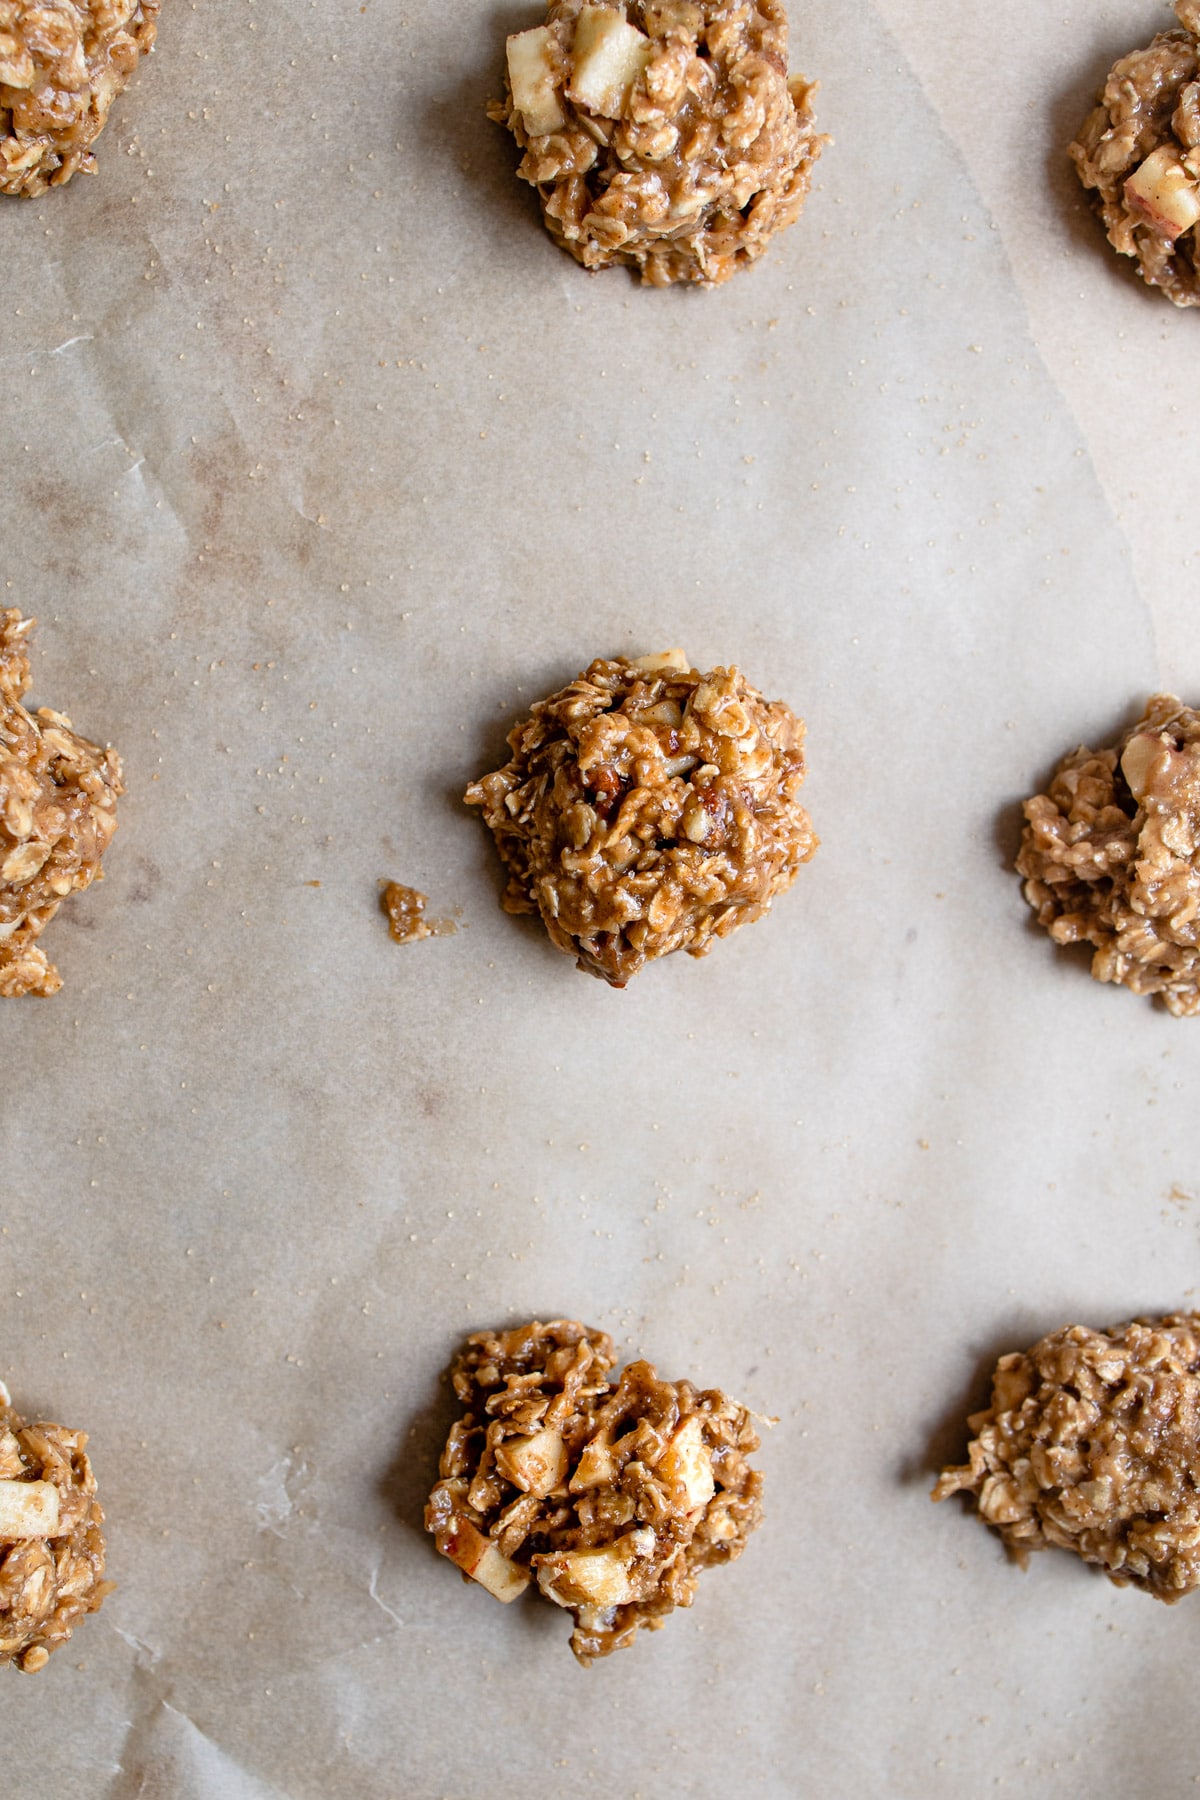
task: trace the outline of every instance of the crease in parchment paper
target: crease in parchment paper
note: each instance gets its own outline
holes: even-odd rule
[[[239,1761],[168,1700],[161,1699],[134,1735],[123,1759],[123,1774],[113,1800],[288,1800],[284,1791],[250,1773]]]
[[[1113,526],[1129,546],[1130,592],[1152,644],[1155,667],[1162,661],[1148,583],[1172,578],[1192,546],[1191,535],[1178,529],[1185,516],[1162,511],[1171,483],[1145,482],[1136,508],[1128,508],[1130,464],[1124,451],[1132,412],[1144,414],[1146,398],[1166,392],[1127,360],[1129,345],[1105,343],[1100,361],[1078,355],[1079,344],[1104,329],[1101,308],[1112,304],[1117,286],[1121,300],[1158,319],[1163,346],[1162,372],[1178,367],[1190,320],[1130,279],[1106,244],[1066,153],[1067,143],[1087,113],[1102,77],[1115,58],[1174,23],[1165,5],[1142,31],[1120,24],[1114,9],[1060,17],[1038,34],[1014,33],[1004,20],[1005,97],[1027,90],[1030,102],[1018,112],[998,96],[985,108],[978,106],[979,80],[996,46],[989,36],[998,22],[979,16],[985,31],[965,64],[961,36],[952,44],[936,5],[874,0],[879,32],[905,62],[976,193],[980,215],[1001,243],[1011,284],[1024,309],[1026,332],[1074,425]],[[1197,469],[1195,438],[1183,428],[1180,443],[1164,442],[1161,462],[1173,467],[1185,492],[1189,462]],[[1043,73],[1056,83],[1050,105],[1037,80]],[[1114,318],[1111,329],[1122,341],[1130,335]]]

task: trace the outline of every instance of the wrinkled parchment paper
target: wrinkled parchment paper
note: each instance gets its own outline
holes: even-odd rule
[[[1159,684],[1199,693],[1196,394],[1200,320],[1147,293],[1107,250],[1061,153],[1111,60],[1170,22],[1165,7],[1123,0],[947,10],[929,0],[793,9],[793,65],[821,78],[820,123],[833,134],[807,214],[756,270],[715,293],[657,293],[580,271],[545,238],[504,135],[484,118],[508,31],[537,21],[532,6],[167,0],[157,51],[114,112],[95,179],[1,211],[4,602],[38,614],[35,697],[124,751],[130,785],[105,884],[66,909],[47,942],[68,983],[56,1000],[3,1005],[0,1370],[22,1409],[90,1429],[119,1591],[36,1679],[1,1671],[6,1741],[43,1792],[108,1800],[363,1796],[474,1800],[521,1791],[641,1795],[1184,1795],[1200,1770],[1190,1718],[1200,1600],[1169,1610],[1049,1555],[1021,1575],[977,1522],[926,1497],[934,1469],[961,1451],[993,1357],[1058,1326],[1196,1303],[1200,1027],[1100,985],[1031,928],[1010,867],[1019,802],[1071,744],[1112,734]],[[499,867],[460,790],[496,757],[517,710],[600,653],[680,644],[702,665],[729,660],[807,715],[818,855],[766,922],[611,993],[498,909]],[[723,1385],[780,1421],[764,1445],[769,1521],[737,1566],[707,1576],[694,1609],[590,1673],[572,1665],[566,1617],[534,1601],[503,1610],[438,1560],[418,1526],[450,1408],[437,1375],[470,1328],[562,1313],[587,1317],[670,1374]],[[380,877],[417,885],[458,935],[398,949],[376,907]]]

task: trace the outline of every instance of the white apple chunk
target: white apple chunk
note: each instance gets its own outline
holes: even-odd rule
[[[568,1454],[560,1433],[551,1427],[545,1427],[531,1436],[510,1439],[497,1447],[495,1455],[496,1466],[504,1476],[522,1491],[538,1498],[544,1498],[564,1480],[568,1465]]]
[[[615,1544],[597,1549],[566,1552],[547,1556],[539,1563],[538,1582],[543,1594],[561,1606],[585,1605],[609,1607],[628,1603],[635,1596],[630,1569],[634,1545],[626,1549],[629,1539],[621,1539]]]
[[[572,55],[572,74],[567,90],[568,98],[601,117],[618,118],[626,111],[631,91],[653,55],[652,41],[625,20],[623,13],[604,5],[584,5],[578,15]]]
[[[682,1490],[688,1512],[706,1507],[715,1493],[711,1454],[704,1442],[702,1424],[699,1414],[692,1414],[675,1433],[658,1465],[658,1471],[669,1484]]]
[[[1121,769],[1131,793],[1136,800],[1141,801],[1149,789],[1154,773],[1161,768],[1164,756],[1169,754],[1169,747],[1160,736],[1148,733],[1138,733],[1130,739],[1121,756]]]
[[[529,1572],[504,1555],[493,1542],[482,1534],[468,1521],[459,1519],[452,1532],[439,1535],[439,1547],[464,1573],[481,1585],[496,1598],[506,1604],[517,1598],[530,1583]]]
[[[59,1491],[53,1483],[44,1481],[0,1480],[0,1543],[51,1538],[58,1534],[60,1523]]]
[[[648,655],[633,659],[633,666],[646,674],[669,673],[688,673],[692,665],[681,648],[674,648],[657,655]]]
[[[604,1434],[600,1433],[585,1445],[569,1485],[571,1492],[579,1492],[616,1481],[617,1469],[610,1442]]]
[[[565,123],[565,115],[556,88],[556,68],[552,52],[552,35],[548,27],[539,27],[508,37],[506,47],[508,77],[514,110],[520,113],[527,133],[530,137],[545,135],[561,129]]]
[[[1162,146],[1151,154],[1125,182],[1124,192],[1127,203],[1151,226],[1170,242],[1200,223],[1200,185],[1189,176],[1175,150],[1169,146]]]

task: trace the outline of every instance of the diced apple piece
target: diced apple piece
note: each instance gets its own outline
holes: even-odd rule
[[[1160,234],[1171,241],[1200,223],[1200,185],[1189,176],[1175,150],[1169,146],[1162,146],[1151,154],[1127,180],[1124,189],[1126,201]]]
[[[633,659],[633,666],[648,674],[673,672],[680,673],[689,673],[691,665],[682,649],[674,648],[657,655],[648,655]]]
[[[494,1544],[489,1543],[480,1561],[470,1573],[472,1578],[503,1603],[509,1603],[521,1595],[529,1584],[530,1574],[503,1554]]]
[[[631,1556],[623,1547],[628,1540],[622,1539],[613,1545],[597,1549],[566,1552],[546,1557],[538,1567],[538,1582],[543,1594],[563,1606],[583,1604],[604,1607],[625,1604],[634,1598],[634,1589],[630,1574]]]
[[[458,1519],[451,1530],[438,1533],[438,1548],[468,1576],[479,1583],[496,1598],[506,1604],[518,1597],[530,1583],[529,1572],[504,1555],[493,1542],[477,1530],[469,1521]]]
[[[585,1446],[569,1485],[571,1492],[579,1492],[614,1481],[617,1471],[610,1443],[604,1435],[598,1435]]]
[[[570,99],[601,117],[620,118],[627,106],[632,88],[643,73],[653,53],[652,41],[627,22],[621,12],[603,5],[584,5],[578,15],[572,55],[572,72],[567,92]]]
[[[561,1434],[550,1426],[530,1436],[510,1439],[497,1447],[495,1459],[497,1467],[504,1476],[525,1493],[544,1498],[564,1480],[568,1465],[568,1455]]]
[[[1130,739],[1121,757],[1121,769],[1132,795],[1140,801],[1148,790],[1154,770],[1159,765],[1168,749],[1161,736],[1148,733],[1138,733]]]
[[[715,1494],[711,1455],[704,1442],[702,1424],[699,1414],[692,1414],[676,1432],[658,1465],[658,1471],[668,1482],[682,1490],[688,1512],[704,1508]]]
[[[556,69],[552,51],[552,35],[548,27],[539,27],[508,37],[506,48],[508,76],[514,109],[521,114],[525,129],[529,136],[545,135],[561,129],[566,120],[556,88]]]
[[[59,1532],[60,1516],[59,1491],[53,1483],[44,1481],[0,1480],[0,1543],[54,1537]]]

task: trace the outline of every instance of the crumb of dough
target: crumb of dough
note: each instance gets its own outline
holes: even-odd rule
[[[617,1360],[610,1337],[576,1322],[561,1320],[474,1334],[451,1368],[451,1378],[464,1412],[451,1429],[424,1519],[441,1552],[501,1601],[512,1601],[534,1581],[543,1595],[574,1614],[571,1648],[582,1665],[631,1644],[641,1626],[656,1631],[676,1606],[691,1606],[701,1569],[738,1558],[761,1518],[761,1476],[746,1460],[760,1445],[748,1411],[717,1390],[699,1391],[688,1382],[662,1382],[649,1362],[635,1361],[614,1382],[609,1375]]]
[[[12,1408],[10,1395],[0,1382],[0,1665],[11,1663],[28,1674],[44,1668],[51,1653],[67,1641],[80,1617],[97,1610],[114,1585],[104,1580],[105,1554],[102,1511],[95,1498],[96,1484],[86,1450],[87,1434],[52,1423],[25,1424]]]
[[[966,1465],[944,1469],[932,1493],[935,1501],[961,1491],[974,1497],[979,1516],[998,1530],[1007,1547],[1023,1564],[1027,1552],[1058,1546],[1103,1569],[1117,1585],[1136,1585],[1169,1604],[1200,1584],[1200,1313],[1137,1320],[1104,1332],[1077,1325],[1049,1334],[1027,1352],[1001,1356],[994,1372],[991,1406],[968,1419],[972,1435]]]
[[[452,919],[426,919],[427,896],[415,889],[393,881],[385,883],[380,896],[381,908],[389,920],[389,934],[397,943],[409,943],[428,938],[452,935],[458,929]]]
[[[1175,0],[1179,28],[1159,34],[1148,47],[1122,58],[1112,69],[1098,102],[1068,151],[1086,188],[1094,190],[1095,204],[1112,244],[1120,254],[1136,258],[1142,278],[1179,306],[1200,305],[1200,0]]]
[[[1140,994],[1158,995],[1175,1016],[1200,1014],[1200,715],[1171,695],[1155,695],[1148,702],[1145,714],[1112,748],[1096,751],[1082,746],[1063,759],[1047,790],[1024,803],[1026,822],[1016,868],[1025,879],[1024,893],[1041,923],[1057,943],[1087,942],[1093,946],[1092,973],[1097,980],[1121,984]]]
[[[112,748],[103,749],[75,733],[67,716],[44,708],[32,714],[21,702],[31,682],[26,644],[34,622],[13,609],[0,612],[0,996],[56,994],[63,982],[36,942],[66,897],[102,878],[102,858],[116,828],[116,801],[123,790],[121,760]]]
[[[546,23],[507,40],[506,99],[489,107],[489,116],[509,128],[524,154],[517,174],[538,189],[547,228],[558,243],[589,270],[625,263],[656,287],[682,281],[714,286],[760,257],[774,233],[797,219],[809,189],[813,167],[828,139],[815,134],[811,101],[817,85],[788,72],[788,22],[782,0],[636,0],[620,5],[551,0]]]
[[[94,173],[96,160],[91,148],[103,129],[113,100],[123,91],[140,59],[153,46],[161,0],[0,0],[0,194],[36,196],[69,180],[75,172]]]
[[[764,915],[819,844],[798,795],[805,776],[804,724],[782,701],[769,702],[734,668],[697,672],[677,649],[659,657],[597,659],[565,689],[536,704],[508,735],[513,757],[504,767],[470,784],[465,801],[481,808],[510,876],[503,904],[509,912],[538,912],[555,946],[577,957],[577,966],[621,988],[650,959],[683,949],[698,957],[739,926]]]

